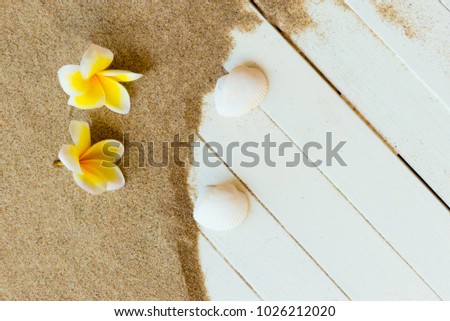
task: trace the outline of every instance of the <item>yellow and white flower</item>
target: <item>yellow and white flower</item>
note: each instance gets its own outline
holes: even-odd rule
[[[127,82],[139,79],[143,75],[123,70],[104,70],[110,65],[113,60],[113,53],[108,49],[92,44],[83,55],[80,65],[66,65],[59,69],[58,74],[59,81],[64,91],[70,96],[68,102],[69,105],[83,109],[91,109],[105,106],[116,113],[123,114],[127,114],[130,109],[130,98],[126,89],[118,82]]]
[[[73,173],[73,177],[75,181],[81,188],[90,193],[96,195],[100,194],[106,191],[115,190],[124,186],[125,180],[120,168],[115,163],[122,157],[124,150],[124,146],[119,141],[110,139],[101,141],[91,146],[90,128],[86,122],[72,120],[69,129],[74,145],[63,145],[59,152],[59,161]]]

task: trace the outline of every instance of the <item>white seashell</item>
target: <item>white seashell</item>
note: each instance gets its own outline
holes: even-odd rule
[[[238,190],[233,184],[227,183],[213,186],[207,186],[197,199],[194,209],[194,217],[195,221],[205,228],[213,230],[222,231],[233,229],[240,225],[245,219],[249,210],[249,206],[246,194]]]
[[[255,67],[239,66],[235,68],[228,74],[218,79],[215,89],[215,102],[216,108],[219,114],[226,117],[232,117],[241,116],[247,113],[257,106],[259,106],[266,96],[268,91],[268,82],[264,73],[259,69]]]

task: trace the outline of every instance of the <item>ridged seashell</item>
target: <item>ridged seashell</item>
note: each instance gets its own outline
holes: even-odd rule
[[[238,190],[233,184],[227,183],[213,186],[207,186],[203,192],[199,196],[195,203],[194,214],[195,221],[205,228],[213,230],[222,231],[233,229],[240,225],[245,219],[249,210],[249,206],[246,194]]]
[[[264,99],[268,91],[268,82],[264,73],[259,69],[255,67],[239,66],[235,68],[228,74],[218,79],[215,89],[215,102],[216,108],[219,114],[226,117],[232,117],[241,116],[247,113],[251,110],[259,105]]]

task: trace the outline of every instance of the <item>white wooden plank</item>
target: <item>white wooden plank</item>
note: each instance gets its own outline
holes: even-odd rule
[[[202,232],[227,259],[230,263],[239,273],[264,300],[346,300],[345,296],[339,289],[290,236],[284,230],[254,197],[249,194],[250,214],[244,223],[236,229],[229,231],[221,232],[213,231],[201,228]],[[229,170],[221,163],[219,167],[207,167],[200,159],[202,148],[196,150],[196,159],[200,162],[200,166],[191,169],[191,185],[198,190],[207,185],[232,181],[236,179]]]
[[[260,165],[253,167],[240,166],[242,161],[250,161],[239,148],[233,149],[232,156],[226,161],[235,172],[283,225],[304,247],[349,296],[352,300],[438,299],[425,283],[410,268],[321,173],[317,168],[311,168],[301,164],[295,167],[287,167],[284,162],[294,159],[294,153],[300,150],[293,148],[285,151],[285,156],[280,156],[274,149],[271,154],[271,159],[277,164],[273,168],[263,163],[264,151],[261,146],[257,149],[251,148],[261,160]],[[212,98],[207,96],[203,113],[205,117],[199,133],[208,141],[218,142],[223,146],[231,146],[231,142],[239,142],[240,147],[246,142],[262,142],[265,135],[270,134],[271,140],[279,146],[289,140],[261,109],[257,109],[247,116],[239,118],[223,118],[216,113]],[[272,98],[279,97],[276,89],[272,89],[267,100],[273,104]],[[273,79],[272,70],[267,69],[269,79]],[[277,108],[284,108],[280,103]],[[222,153],[216,148],[217,154]],[[277,50],[283,50],[278,45]]]
[[[208,291],[209,298],[214,301],[226,301],[230,300],[237,301],[251,301],[260,300],[259,296],[258,296],[219,254],[202,234],[200,234],[198,242],[199,242],[199,252],[200,260],[205,279],[205,285]]]
[[[325,131],[333,132],[335,139],[348,141],[343,150],[342,156],[347,163],[347,167],[334,166],[321,168],[324,174],[338,187],[355,206],[416,270],[441,297],[450,298],[450,225],[450,215],[448,209],[435,198],[406,167],[388,149],[347,106],[316,73],[281,37],[268,23],[264,22],[255,34],[247,34],[235,33],[235,47],[226,65],[227,70],[246,61],[253,61],[262,67],[269,76],[273,95],[269,95],[261,106],[279,126],[300,146],[305,142],[316,141],[325,135]],[[437,119],[429,132],[439,128],[440,140],[427,144],[419,138],[414,138],[423,144],[423,151],[415,151],[414,157],[424,159],[428,157],[436,157],[441,160],[434,161],[430,160],[429,167],[437,166],[444,177],[449,175],[448,158],[443,157],[450,149],[441,150],[442,146],[450,143],[444,137],[450,137],[448,122],[444,124],[440,113],[434,114],[430,112]],[[335,43],[334,51],[323,59],[330,61],[339,60],[345,68],[350,68],[361,77],[363,86],[358,89],[370,98],[381,97],[381,93],[376,94],[364,89],[367,76],[344,61],[336,52],[342,50],[351,56],[348,48],[337,48]],[[338,21],[345,20],[348,13],[339,13],[342,8],[334,6],[330,10],[328,1],[316,5],[323,16],[337,12],[333,18]],[[316,43],[321,42],[320,51],[332,50],[327,45],[328,41],[334,41],[324,33],[321,40],[309,34],[302,34],[302,45],[305,38]],[[419,82],[417,90],[410,93],[417,100],[423,100],[422,89],[423,85]],[[346,31],[356,34],[358,39],[364,41],[359,30],[363,26],[359,24]],[[418,128],[423,126],[417,109],[412,112]],[[392,56],[384,57],[386,65],[393,67]],[[431,99],[427,101],[435,108],[441,106],[439,102]],[[431,143],[436,150],[430,155],[421,155],[429,151]],[[358,82],[351,74],[346,75],[350,82]],[[396,118],[398,122],[402,122],[402,114],[398,114]],[[404,80],[400,68],[399,72],[400,82]],[[446,190],[450,184],[446,178]],[[334,30],[328,23],[327,29]],[[390,89],[388,95],[394,96]],[[334,68],[343,68],[334,64]],[[362,64],[359,68],[366,69]]]
[[[450,17],[449,12],[438,1],[420,0],[409,3],[390,0],[346,0],[346,2],[358,15],[401,59],[446,105],[449,109],[450,107]],[[378,12],[377,8],[385,8],[390,6],[387,14],[392,16],[388,19]]]
[[[268,23],[264,22],[254,34],[235,33],[235,48],[225,65],[226,70],[250,60],[263,68],[268,75],[271,88],[267,98],[261,106],[279,126],[300,146],[309,141],[316,141],[325,137],[325,131],[332,132],[336,141],[343,140],[348,142],[342,150],[342,157],[348,163],[347,167],[335,166],[321,167],[322,172],[340,189],[351,202],[388,241],[415,269],[442,298],[450,298],[450,218],[448,210],[368,128],[313,69],[284,40]],[[442,145],[449,145],[448,123],[442,123],[443,114],[430,112],[435,119],[434,127],[426,129],[441,134],[440,140],[426,143],[429,139],[413,138],[424,144],[423,151],[414,150],[414,158],[436,157],[440,159],[425,165],[440,175],[440,181],[450,174],[448,158],[443,157],[450,149],[441,150]],[[365,90],[367,76],[341,59],[336,53],[342,50],[349,52],[348,48],[338,48],[336,44],[333,52],[323,59],[330,61],[337,60],[361,77],[359,90],[364,92],[366,97],[372,96],[371,90]],[[330,20],[345,19],[341,23],[358,38],[362,37],[361,33],[362,23],[356,27],[348,23],[344,15],[333,5],[333,10],[321,2],[316,9],[336,13]],[[308,39],[326,51],[331,49],[327,43],[333,40],[325,33],[320,41],[309,34],[302,34],[301,44]],[[419,81],[417,90],[408,94],[423,102],[423,85]],[[418,109],[411,112],[420,130],[423,126]],[[440,103],[428,97],[426,102],[439,109]],[[353,54],[355,64],[367,72],[367,68],[357,62],[358,55]],[[383,57],[387,65],[394,67],[391,56]],[[349,83],[359,82],[356,77],[346,74]],[[428,155],[421,155],[428,152],[431,144],[437,150]],[[400,68],[399,72],[400,82],[407,81],[411,76],[404,79]],[[383,96],[384,92],[372,93],[374,98]],[[387,85],[388,96],[396,96]],[[395,117],[400,124],[403,117],[401,113]],[[364,102],[377,108],[370,99]],[[344,68],[333,62],[333,68]],[[450,186],[447,177],[445,191]],[[334,30],[329,23],[327,29]],[[397,92],[402,92],[402,88],[396,88]],[[390,107],[385,105],[380,111]],[[376,74],[369,72],[371,78]],[[314,16],[321,15],[316,11]]]
[[[337,0],[313,0],[306,2],[308,13],[315,22],[315,26],[298,34],[288,34],[295,44],[314,64],[356,107],[359,111],[444,201],[450,206],[450,144],[450,111],[399,59],[360,19],[353,11],[336,4]]]

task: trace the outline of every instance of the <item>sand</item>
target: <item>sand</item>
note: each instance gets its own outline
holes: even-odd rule
[[[2,210],[0,218],[0,300],[206,300],[207,296],[198,256],[197,239],[198,231],[193,218],[187,183],[188,169],[178,167],[171,162],[167,168],[139,167],[136,148],[130,150],[130,167],[122,169],[127,181],[124,189],[93,197],[76,186],[68,170],[51,166],[62,144],[71,143],[68,131],[69,120],[78,119],[90,121],[93,142],[108,138],[122,140],[125,132],[134,141],[155,141],[155,153],[159,155],[162,148],[158,142],[169,141],[179,132],[183,139],[197,130],[201,117],[201,103],[203,95],[211,91],[217,78],[224,73],[222,66],[232,46],[229,30],[237,26],[248,30],[256,24],[256,18],[243,10],[243,1],[165,1],[26,1],[1,1],[2,52],[0,98],[2,113]],[[143,73],[144,77],[126,86],[131,95],[131,112],[126,116],[115,114],[105,108],[83,111],[67,106],[67,97],[58,84],[57,71],[64,64],[78,64],[82,54],[92,42],[111,49],[115,54],[113,67]]]
[[[411,20],[404,16],[400,14],[393,4],[383,0],[379,1],[371,0],[372,3],[375,7],[378,14],[387,21],[400,27],[405,35],[409,38],[415,38],[417,35],[410,21]]]
[[[344,0],[254,0],[255,3],[269,22],[280,29],[283,34],[291,35],[300,33],[314,27],[317,24],[308,12],[308,6],[313,5],[325,1],[330,2],[346,10],[351,10]],[[410,38],[416,38],[417,34],[410,20],[399,12],[390,1],[384,0],[371,0],[371,3],[375,6],[377,13],[387,21],[400,27],[406,36]],[[409,4],[396,4],[398,6],[402,6],[406,7]]]
[[[292,34],[297,34],[312,27],[316,24],[312,19],[307,10],[307,0],[255,0],[254,2],[263,13],[264,17],[273,25],[281,29],[283,33]]]
[[[290,41],[291,36],[299,34],[317,26],[317,24],[309,12],[309,6],[314,6],[323,2],[328,2],[345,10],[351,10],[344,0],[254,0],[254,2],[266,19],[273,25],[279,29],[286,39]]]

